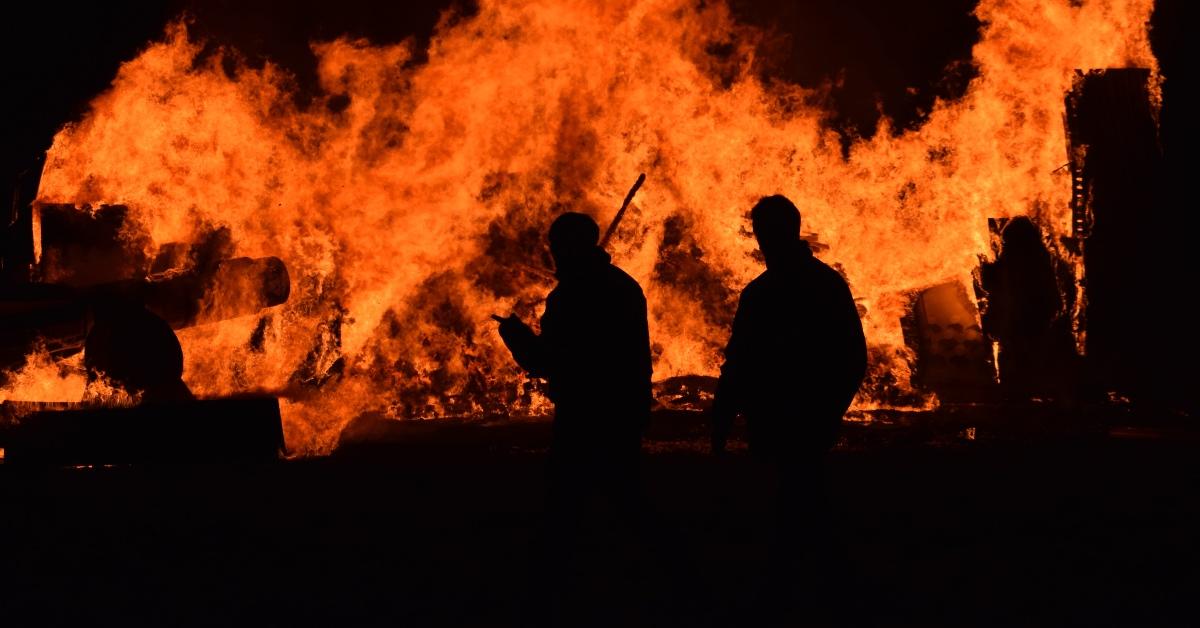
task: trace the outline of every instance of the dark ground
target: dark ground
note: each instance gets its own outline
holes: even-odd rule
[[[513,422],[489,426],[448,422],[404,424],[364,420],[353,426],[336,455],[263,466],[189,466],[59,469],[0,466],[0,616],[3,625],[516,625],[525,589],[529,546],[541,509],[541,453],[548,433],[544,422]],[[1074,421],[1053,410],[1033,408],[1001,414],[973,409],[849,427],[847,440],[831,458],[836,517],[845,533],[854,573],[838,616],[869,625],[1148,625],[1192,623],[1200,574],[1197,433],[1181,421],[1142,422],[1119,410],[1095,410]],[[720,461],[703,454],[697,415],[660,413],[647,448],[645,475],[651,496],[668,525],[675,527],[709,592],[700,590],[670,615],[682,624],[746,625],[753,603],[753,578],[764,562],[767,501],[761,474],[743,451]],[[633,546],[611,532],[602,506],[588,537],[589,591],[623,601],[584,606],[575,625],[667,625],[653,610],[663,603],[665,584],[652,565],[628,580]],[[974,441],[964,438],[966,425],[977,426]]]

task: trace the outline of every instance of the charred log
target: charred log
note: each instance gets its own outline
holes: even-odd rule
[[[0,301],[0,358],[7,364],[19,364],[35,339],[43,339],[53,354],[67,355],[82,349],[89,322],[98,304],[116,300],[142,305],[176,329],[250,314],[287,301],[290,285],[286,267],[280,259],[273,258],[238,258],[222,261],[210,277],[188,272],[170,277],[145,280],[125,280],[81,288],[59,285],[33,284],[9,290]]]

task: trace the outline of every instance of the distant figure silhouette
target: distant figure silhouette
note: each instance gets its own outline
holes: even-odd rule
[[[988,304],[984,316],[984,327],[1000,344],[998,362],[1001,388],[1008,400],[1027,400],[1036,395],[1054,391],[1053,383],[1065,377],[1059,357],[1062,342],[1053,332],[1053,325],[1062,305],[1051,256],[1044,243],[1040,229],[1027,217],[1016,217],[1008,223],[1002,233],[1002,249],[995,262],[984,265],[981,279],[988,296]]]
[[[745,416],[751,453],[770,468],[777,483],[777,535],[772,552],[773,568],[765,585],[768,604],[785,604],[792,574],[799,572],[809,587],[829,586],[833,539],[824,487],[824,457],[836,442],[841,422],[866,373],[866,345],[860,319],[848,285],[840,274],[814,257],[807,243],[800,238],[801,215],[789,199],[779,195],[762,198],[751,210],[752,227],[768,268],[742,291],[712,409],[714,452],[723,452],[736,413]]]
[[[182,379],[183,367],[182,348],[175,333],[165,321],[147,310],[141,304],[119,299],[111,299],[95,305],[93,325],[85,340],[84,361],[91,382],[102,375],[132,395],[139,395],[142,403],[185,401],[194,398]]]
[[[651,360],[645,296],[637,282],[610,262],[610,256],[598,247],[599,229],[593,219],[581,213],[564,213],[554,221],[548,233],[558,284],[548,296],[539,336],[514,315],[501,320],[499,333],[520,366],[534,376],[548,379],[548,393],[555,406],[553,437],[548,467],[547,529],[537,576],[538,592],[556,602],[570,579],[574,546],[587,502],[595,494],[605,495],[635,527],[643,526],[639,464],[641,436],[648,421],[651,402]]]

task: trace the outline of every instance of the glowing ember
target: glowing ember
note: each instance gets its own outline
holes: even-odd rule
[[[990,254],[987,218],[1032,214],[1054,237],[1071,233],[1071,185],[1063,126],[1063,99],[1075,68],[1157,67],[1147,40],[1152,1],[984,0],[976,11],[984,26],[973,56],[979,73],[960,100],[936,103],[923,127],[894,136],[888,127],[852,145],[846,160],[817,93],[798,86],[761,83],[751,72],[752,44],[739,41],[727,7],[681,0],[633,0],[621,3],[484,0],[476,17],[442,28],[430,45],[428,63],[412,67],[409,48],[346,40],[314,44],[325,99],[298,110],[278,67],[225,73],[219,57],[194,65],[200,49],[180,24],[126,65],[82,122],[60,131],[49,154],[39,196],[44,203],[126,203],[155,246],[194,239],[216,224],[230,228],[238,255],[281,257],[294,278],[290,303],[261,315],[182,330],[187,383],[200,396],[256,389],[289,391],[283,408],[289,446],[302,452],[329,449],[343,424],[365,410],[383,409],[398,417],[542,411],[545,402],[509,361],[487,316],[514,310],[531,319],[550,281],[520,265],[542,260],[542,231],[566,207],[593,213],[606,225],[638,172],[649,175],[612,245],[616,262],[641,281],[650,302],[656,378],[715,373],[737,290],[759,271],[744,214],[761,195],[781,192],[796,201],[826,260],[842,269],[863,306],[874,369],[902,385],[909,380],[899,323],[910,291],[948,281],[968,282],[980,255]],[[734,42],[732,83],[714,77],[711,44]]]

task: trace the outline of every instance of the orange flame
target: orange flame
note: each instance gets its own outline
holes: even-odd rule
[[[43,347],[39,346],[26,358],[26,362],[21,368],[8,372],[0,373],[0,378],[7,383],[0,389],[0,403],[12,401],[19,402],[51,402],[56,401],[77,402],[82,400],[87,385],[86,376],[82,364],[82,356],[78,355],[65,360],[57,360]]]
[[[546,403],[511,363],[487,319],[492,312],[532,315],[550,284],[516,264],[539,261],[540,235],[555,213],[566,207],[588,211],[606,225],[638,171],[649,175],[613,244],[615,261],[643,283],[650,303],[656,378],[716,372],[736,290],[760,271],[744,228],[747,208],[762,194],[786,193],[804,212],[805,230],[830,247],[820,255],[842,269],[867,312],[863,321],[876,356],[907,382],[900,325],[908,291],[950,280],[968,281],[980,255],[989,254],[987,218],[1033,214],[1054,236],[1070,233],[1070,176],[1054,170],[1067,161],[1062,102],[1075,68],[1156,67],[1146,31],[1153,0],[983,0],[975,12],[984,25],[973,55],[979,73],[959,100],[937,102],[920,129],[894,134],[885,119],[875,136],[853,143],[846,159],[814,91],[796,85],[764,84],[751,71],[754,49],[723,4],[675,0],[579,1],[483,0],[475,17],[442,27],[430,44],[428,62],[414,67],[409,47],[345,39],[313,44],[325,97],[303,109],[293,104],[286,74],[272,65],[226,74],[218,57],[196,64],[200,48],[181,23],[121,68],[110,89],[96,98],[88,115],[55,136],[38,195],[45,202],[127,204],[154,246],[193,239],[216,224],[230,228],[239,255],[282,257],[293,275],[292,301],[262,318],[249,317],[183,330],[187,383],[200,395],[289,387],[301,380],[327,378],[319,395],[301,395],[283,404],[289,446],[306,452],[328,450],[347,419],[377,408],[399,417],[541,411]],[[706,50],[712,42],[738,41],[731,82],[715,80]]]
[[[97,405],[118,406],[130,406],[140,401],[140,396],[130,394],[113,382],[101,376],[89,381],[80,353],[65,359],[56,359],[46,347],[39,345],[26,357],[25,364],[15,370],[0,372],[0,380],[7,382],[0,390],[0,402],[51,402],[76,403],[86,401]]]

